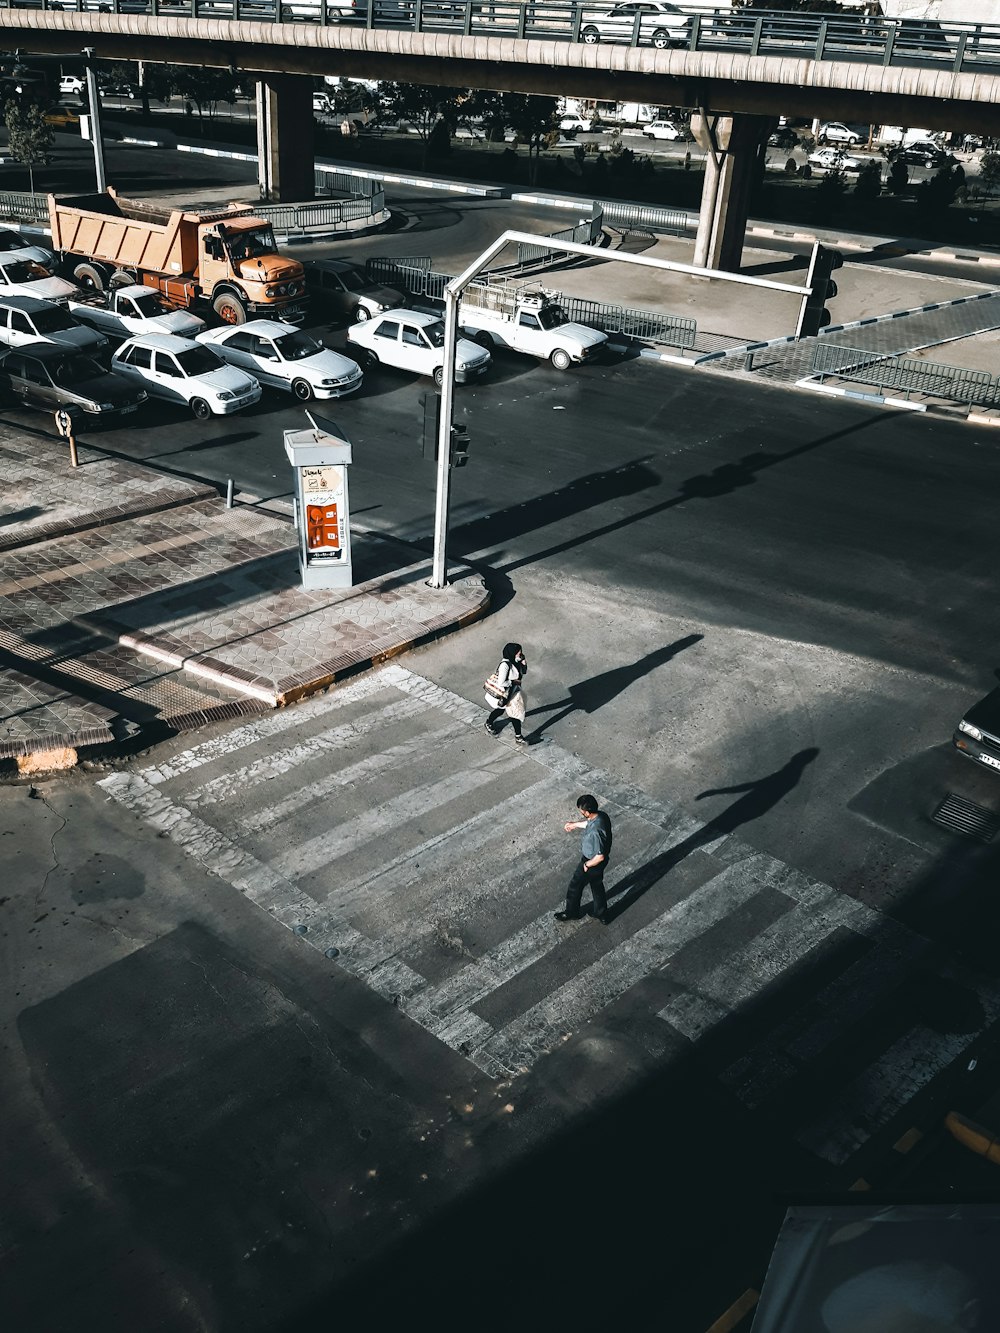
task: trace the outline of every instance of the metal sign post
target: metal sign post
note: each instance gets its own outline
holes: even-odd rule
[[[71,467],[78,467],[78,461],[77,444],[73,428],[73,421],[70,412],[65,409],[61,408],[56,410],[54,414],[56,429],[60,436],[66,439],[69,445]]]
[[[284,431],[284,447],[294,472],[294,496],[295,524],[299,540],[299,557],[302,586],[308,589],[353,586],[347,468],[352,461],[352,445],[332,422],[306,411],[312,429]]]

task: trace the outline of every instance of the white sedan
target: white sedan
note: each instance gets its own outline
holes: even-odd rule
[[[810,166],[830,171],[859,172],[865,164],[861,159],[846,154],[841,150],[827,147],[822,148],[808,156],[807,160]]]
[[[660,139],[670,141],[677,141],[685,138],[684,131],[677,127],[673,122],[666,120],[657,120],[647,124],[642,131],[645,137],[652,139]]]
[[[75,285],[51,274],[49,270],[36,262],[22,258],[23,251],[0,252],[0,296],[29,296],[65,305],[66,301],[79,290]]]
[[[603,41],[648,44],[660,49],[686,45],[690,37],[691,16],[681,11],[678,6],[666,0],[630,0],[600,11],[586,11],[582,22],[581,39],[585,44],[595,44]]]
[[[111,369],[141,384],[150,396],[188,405],[195,417],[203,421],[213,414],[226,415],[258,402],[262,392],[259,382],[254,378],[226,364],[214,350],[193,340],[166,334],[145,334],[130,338],[117,349],[111,360]]]
[[[229,364],[247,371],[264,386],[290,392],[299,400],[338,398],[359,389],[363,379],[362,372],[354,361],[326,347],[310,334],[283,322],[272,320],[254,320],[239,326],[211,329],[197,335],[197,341],[210,346]]]
[[[432,376],[436,385],[441,385],[443,377],[444,341],[445,327],[443,321],[435,315],[411,310],[386,311],[365,323],[351,325],[347,334],[349,345],[358,347],[365,369],[384,364],[416,374]],[[460,384],[479,377],[487,372],[491,359],[490,353],[476,343],[460,337],[457,341],[455,378]]]

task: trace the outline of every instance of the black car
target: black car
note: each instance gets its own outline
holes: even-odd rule
[[[919,141],[910,144],[899,150],[894,156],[909,164],[923,166],[927,168],[938,168],[951,163],[954,159],[935,144],[928,141]]]
[[[100,420],[116,418],[135,411],[147,398],[147,393],[122,376],[107,371],[89,356],[65,347],[44,344],[10,351],[0,358],[0,396],[5,401],[52,412],[63,407],[75,420],[88,414]]]
[[[968,757],[987,767],[1000,771],[1000,687],[992,691],[970,709],[961,720],[953,737],[956,748]]]

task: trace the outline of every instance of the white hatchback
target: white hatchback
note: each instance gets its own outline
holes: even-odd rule
[[[150,396],[188,405],[197,419],[203,420],[214,414],[226,415],[258,402],[262,392],[259,382],[254,378],[226,364],[214,350],[193,340],[165,334],[146,334],[130,338],[117,349],[111,360],[111,369],[141,383]]]
[[[48,269],[34,261],[23,259],[23,251],[0,252],[0,296],[29,296],[65,305],[69,297],[78,293],[79,289],[76,285],[53,275]]]
[[[444,343],[445,325],[436,315],[410,310],[386,311],[365,323],[351,325],[347,335],[349,344],[358,347],[366,369],[381,363],[416,374],[433,376],[435,384],[441,385],[443,378]],[[491,362],[490,353],[476,343],[460,337],[457,341],[455,378],[460,384],[484,375]]]
[[[363,375],[357,363],[337,352],[327,348],[310,334],[283,322],[272,320],[255,320],[236,327],[225,326],[205,331],[197,336],[197,342],[211,346],[228,364],[247,371],[264,386],[290,392],[299,400],[337,398],[356,391],[362,385]]]
[[[667,120],[657,120],[646,125],[642,131],[645,137],[652,139],[658,139],[672,141],[676,141],[684,138],[684,132],[672,122]]]

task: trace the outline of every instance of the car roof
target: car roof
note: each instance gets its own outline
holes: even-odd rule
[[[269,319],[257,319],[219,331],[225,333],[246,332],[256,335],[271,337],[281,334],[293,333],[297,331],[295,326],[282,321]]]
[[[421,311],[397,308],[390,311],[383,312],[377,319],[388,318],[423,327],[440,322],[440,316]]]
[[[351,271],[364,272],[360,265],[348,260],[328,258],[307,261],[305,267],[309,269],[320,270],[339,273]]]
[[[175,353],[185,350],[203,346],[192,339],[174,335],[155,332],[135,335],[127,340],[118,351],[117,356],[125,347],[134,346],[141,346]]]
[[[965,712],[964,720],[984,730],[990,731],[994,734],[1000,732],[1000,686],[992,691]]]
[[[125,286],[117,287],[113,289],[113,294],[130,298],[145,295],[160,295],[154,288],[141,284],[130,284]]]
[[[86,350],[62,344],[47,343],[32,343],[22,347],[4,349],[4,359],[12,353],[46,361],[50,360],[63,359],[69,355],[87,355]]]
[[[14,250],[12,251],[4,251],[0,252],[0,264],[16,261],[22,263],[31,261],[26,261],[21,250]]]
[[[16,309],[29,313],[38,313],[49,310],[62,308],[53,303],[34,296],[13,294],[8,296],[0,294],[0,308]]]

